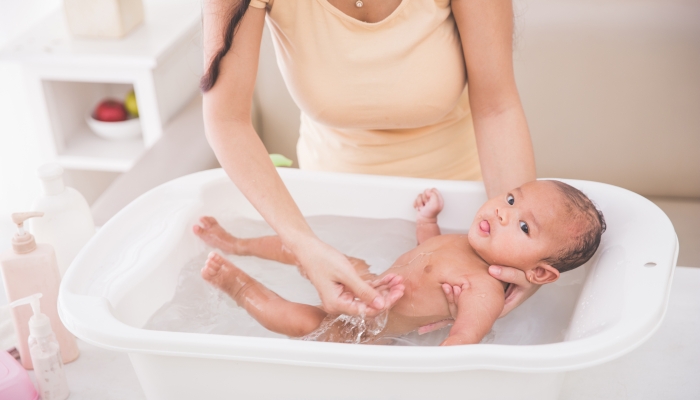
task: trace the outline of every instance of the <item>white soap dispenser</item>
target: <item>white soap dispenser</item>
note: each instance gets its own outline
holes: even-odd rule
[[[68,387],[62,360],[59,344],[51,328],[51,322],[48,317],[40,312],[40,304],[41,292],[15,301],[10,304],[13,308],[23,305],[30,304],[34,314],[29,320],[30,334],[28,340],[29,349],[39,389],[41,400],[64,400],[68,398],[70,392]]]
[[[83,196],[76,190],[64,185],[63,177],[64,169],[57,163],[49,163],[41,166],[37,171],[38,177],[42,180],[43,195],[36,199],[33,205],[33,211],[44,212],[44,218],[29,221],[29,229],[39,243],[49,243],[54,247],[56,254],[60,275],[63,276],[75,257],[85,244],[95,233],[95,226],[89,205]]]

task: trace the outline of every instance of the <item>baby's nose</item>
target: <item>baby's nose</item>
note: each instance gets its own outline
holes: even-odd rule
[[[509,219],[510,213],[507,209],[508,208],[502,208],[498,209],[497,207],[496,211],[496,215],[499,221],[502,225],[506,225],[508,223]]]

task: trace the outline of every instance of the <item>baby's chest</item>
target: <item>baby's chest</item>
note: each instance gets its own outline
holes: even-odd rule
[[[417,268],[412,268],[409,274],[404,275],[404,284],[405,288],[404,295],[397,303],[394,308],[395,311],[404,315],[412,317],[438,315],[449,316],[449,310],[447,301],[442,287],[443,283],[447,283],[454,280],[449,278],[450,274],[450,269],[438,264],[427,263]]]
[[[440,284],[436,282],[430,282],[430,283],[417,286],[411,284],[407,285],[403,297],[392,307],[392,313],[414,318],[419,317],[440,316],[447,319],[450,315],[447,300]]]
[[[414,315],[419,314],[427,315],[431,313],[449,313],[448,305],[442,285],[459,286],[469,284],[470,277],[486,273],[488,267],[485,263],[476,261],[466,253],[459,251],[436,251],[421,260],[401,269],[400,273],[404,278],[405,294],[397,306],[404,307],[410,307]]]

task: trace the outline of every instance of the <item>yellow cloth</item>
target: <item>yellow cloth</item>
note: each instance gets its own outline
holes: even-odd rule
[[[466,72],[460,39],[448,0],[404,0],[390,16],[378,23],[366,23],[348,16],[325,0],[253,0],[252,7],[268,7],[267,21],[270,28],[279,66],[291,95],[302,111],[300,137],[297,147],[299,163],[302,169],[448,179],[481,179],[472,121],[466,87]]]

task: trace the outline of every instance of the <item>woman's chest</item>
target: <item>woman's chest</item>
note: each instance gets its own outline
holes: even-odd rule
[[[362,22],[369,23],[377,23],[389,17],[401,4],[403,0],[325,0],[332,6],[348,16]]]
[[[439,7],[435,1],[406,0],[390,15],[376,24],[366,24],[341,12],[325,1],[300,1],[284,15],[286,0],[276,0],[268,19],[280,68],[292,96],[304,113],[317,122],[338,128],[373,129],[400,129],[421,127],[437,123],[458,106],[466,84],[466,73],[461,44],[449,7]]]

